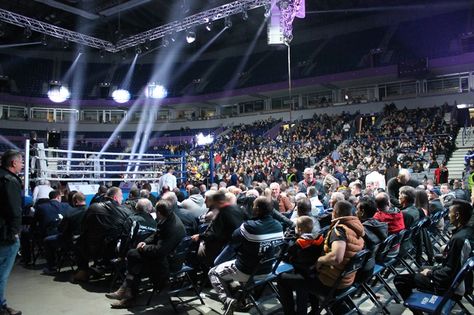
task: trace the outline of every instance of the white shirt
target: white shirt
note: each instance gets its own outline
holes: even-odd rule
[[[33,197],[32,195],[33,200],[33,204],[35,204],[38,199],[45,199],[43,198],[49,199],[49,193],[54,190],[52,189],[50,185],[39,185],[35,187],[33,191]]]
[[[373,171],[367,175],[365,179],[365,183],[372,182],[373,182],[376,188],[381,188],[385,190],[386,189],[386,185],[385,178],[383,175],[376,171]]]
[[[170,191],[177,187],[177,181],[176,177],[172,174],[168,173],[166,173],[159,179],[158,188],[159,193],[161,193],[163,186],[168,186]]]

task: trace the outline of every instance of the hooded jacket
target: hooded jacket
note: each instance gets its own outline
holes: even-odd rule
[[[324,239],[322,235],[318,234],[319,235],[315,236],[311,233],[305,233],[297,238],[293,244],[288,248],[288,262],[292,264],[296,272],[302,275],[306,278],[310,276],[313,272],[311,269],[315,264],[317,260],[323,252]]]
[[[397,233],[405,228],[404,220],[402,212],[397,208],[391,208],[387,211],[383,211],[379,209],[378,210],[373,217],[375,219],[381,222],[383,222],[387,223],[388,227],[388,232],[389,234],[393,234]]]
[[[343,259],[341,263],[332,266],[326,265],[322,265],[319,274],[319,279],[326,287],[333,287],[336,283],[337,279],[345,268],[351,258],[364,248],[364,236],[365,234],[363,225],[357,217],[353,216],[347,216],[333,219],[325,241],[324,247],[324,251],[327,255],[331,250],[331,245],[329,242],[331,233],[338,233],[340,232],[336,229],[341,226],[344,230],[347,238],[345,251]],[[355,272],[342,278],[337,288],[338,289],[343,289],[349,287],[354,282],[355,276]]]
[[[196,219],[207,212],[207,208],[205,204],[205,201],[202,195],[198,194],[193,194],[195,195],[190,195],[189,198],[181,202],[181,207],[190,212]]]

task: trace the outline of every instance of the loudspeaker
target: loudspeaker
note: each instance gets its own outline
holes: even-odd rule
[[[60,132],[48,132],[47,135],[47,141],[48,147],[53,148],[59,148],[61,143],[61,136]]]

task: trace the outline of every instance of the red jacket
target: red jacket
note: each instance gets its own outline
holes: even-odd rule
[[[387,223],[388,227],[388,232],[389,234],[393,234],[405,229],[405,226],[402,212],[399,209],[395,208],[391,208],[386,212],[378,210],[375,214],[373,218],[381,222],[383,222]]]

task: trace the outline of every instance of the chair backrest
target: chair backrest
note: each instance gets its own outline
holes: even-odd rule
[[[380,246],[376,255],[376,262],[380,262],[380,263],[384,262],[388,254],[393,247],[393,244],[397,237],[397,234],[394,234],[390,235],[384,240]]]
[[[186,258],[191,249],[191,245],[193,244],[192,238],[189,236],[187,236],[183,238],[174,251],[170,256],[172,258],[176,261],[184,261]]]
[[[452,298],[456,291],[459,286],[463,283],[467,276],[469,274],[473,271],[474,267],[474,257],[471,257],[466,261],[457,274],[447,292],[443,295],[442,300],[436,309],[435,312],[437,314],[441,313],[441,311],[445,307],[447,302]]]
[[[436,226],[439,222],[443,216],[443,211],[439,211],[430,216],[431,222],[431,227],[436,227]]]
[[[370,251],[365,249],[364,249],[355,254],[346,265],[343,271],[340,275],[334,287],[336,287],[339,285],[339,281],[344,277],[355,272],[356,272],[363,267],[367,260],[370,255]]]

